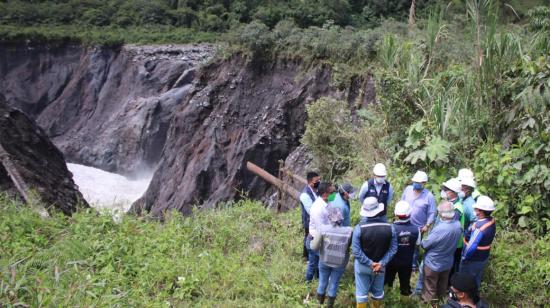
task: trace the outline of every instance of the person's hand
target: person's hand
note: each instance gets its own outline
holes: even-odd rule
[[[382,264],[381,263],[377,263],[377,268],[376,266],[375,272],[380,272],[383,268]]]
[[[421,228],[421,233],[424,233],[428,231],[429,227],[430,226],[426,225]]]
[[[375,262],[374,261],[371,265],[371,267],[372,271],[376,272],[377,271],[376,269],[379,263]]]

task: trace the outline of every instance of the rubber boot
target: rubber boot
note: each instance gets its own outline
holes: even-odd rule
[[[325,296],[324,294],[322,295],[318,293],[317,294],[317,299],[320,305],[323,305],[325,300]]]
[[[371,306],[369,307],[376,308],[383,308],[382,301],[375,300],[371,300],[370,302]]]
[[[365,302],[363,303],[358,303],[356,304],[356,308],[367,308],[367,303],[369,302]]]
[[[332,308],[334,307],[335,299],[336,301],[336,296],[334,297],[330,297],[329,295],[326,307],[328,308]]]

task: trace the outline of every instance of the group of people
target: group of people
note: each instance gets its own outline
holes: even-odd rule
[[[339,283],[350,258],[350,248],[354,258],[355,290],[357,307],[366,307],[369,301],[373,307],[379,306],[384,297],[384,285],[391,287],[398,275],[401,295],[408,296],[416,294],[425,302],[434,305],[446,295],[451,295],[446,307],[479,307],[483,305],[479,299],[478,293],[483,271],[488,261],[490,248],[496,232],[495,220],[491,215],[495,208],[494,202],[477,191],[474,173],[468,169],[459,170],[458,176],[441,184],[441,200],[437,206],[434,195],[425,187],[429,177],[422,171],[417,171],[395,205],[393,224],[388,222],[387,209],[393,198],[393,187],[386,178],[387,172],[384,164],[375,164],[373,171],[373,177],[364,183],[358,192],[351,184],[336,185],[321,181],[320,175],[312,171],[307,174],[307,183],[300,196],[304,234],[304,256],[307,260],[305,280],[309,284],[318,276],[317,300],[331,308],[335,301]],[[361,204],[359,223],[354,228],[350,225],[351,207],[349,201],[357,196]],[[413,270],[420,273],[413,293],[410,281]]]

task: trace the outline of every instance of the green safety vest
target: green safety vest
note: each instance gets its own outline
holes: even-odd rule
[[[455,210],[458,210],[460,214],[460,224],[462,228],[462,230],[465,230],[465,220],[464,209],[462,204],[459,198],[457,198],[453,205]],[[458,242],[457,244],[457,248],[462,248],[464,243],[463,244],[463,239],[464,233],[462,232]]]

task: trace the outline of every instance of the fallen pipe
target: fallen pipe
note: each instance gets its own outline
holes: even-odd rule
[[[267,182],[286,192],[289,196],[293,198],[294,200],[299,201],[299,197],[300,193],[295,189],[284,182],[275,177],[263,169],[256,165],[250,162],[247,162],[247,168],[248,170],[264,179]]]
[[[291,177],[296,181],[304,185],[307,185],[307,180],[300,176],[293,173],[292,170],[289,169],[285,167],[283,167],[282,170],[286,175]]]

